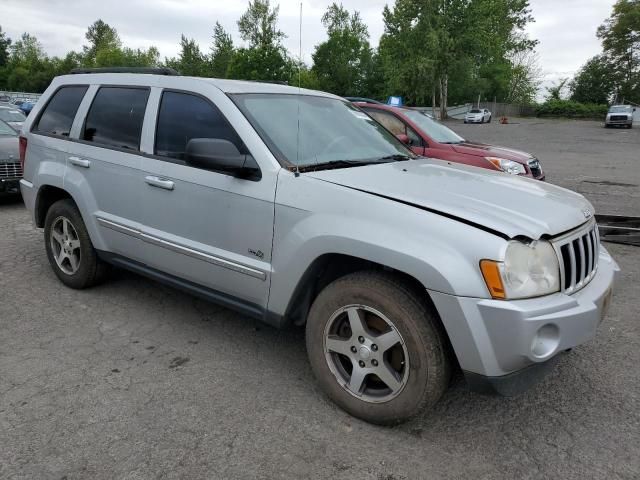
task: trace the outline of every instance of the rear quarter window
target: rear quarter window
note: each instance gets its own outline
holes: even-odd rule
[[[69,136],[70,130],[78,108],[89,86],[66,86],[59,89],[55,92],[45,107],[32,131],[50,135],[65,136]]]

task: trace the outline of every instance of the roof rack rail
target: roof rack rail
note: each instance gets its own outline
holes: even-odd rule
[[[149,74],[173,76],[180,76],[179,72],[172,68],[164,67],[102,67],[100,68],[75,68],[70,71],[70,74],[83,74],[106,73],[126,73]]]
[[[289,86],[289,82],[288,81],[280,80],[245,80],[247,81],[256,83],[260,83],[273,84]]]

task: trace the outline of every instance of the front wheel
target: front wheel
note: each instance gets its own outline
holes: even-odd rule
[[[338,279],[324,289],[314,301],[307,320],[306,333],[307,350],[313,371],[322,389],[337,404],[349,413],[366,421],[379,424],[393,424],[403,422],[436,403],[446,389],[450,375],[450,364],[446,354],[445,335],[436,313],[426,299],[413,292],[401,278],[373,271],[355,273]]]
[[[490,116],[487,123],[491,123],[492,117],[493,116]]]

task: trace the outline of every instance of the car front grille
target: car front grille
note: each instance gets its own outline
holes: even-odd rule
[[[541,166],[538,159],[532,159],[528,161],[528,166],[531,171],[533,177],[539,177],[542,173],[542,171]]]
[[[611,121],[624,121],[628,120],[628,118],[625,114],[624,116],[618,115],[612,115],[610,118]]]
[[[600,242],[597,225],[595,221],[591,221],[587,226],[563,236],[553,242],[554,247],[558,255],[560,267],[561,290],[565,293],[570,294],[579,290],[588,284],[595,275],[597,270]]]
[[[19,162],[15,162],[11,163],[0,163],[0,179],[17,179],[22,178],[23,172],[21,166]]]

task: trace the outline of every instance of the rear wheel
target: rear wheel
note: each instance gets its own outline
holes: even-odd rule
[[[47,212],[44,230],[47,256],[54,272],[63,283],[71,288],[82,289],[95,285],[104,279],[107,273],[108,266],[99,259],[89,237],[88,232],[77,207],[71,199],[63,199],[54,203]]]
[[[336,280],[320,293],[312,306],[307,322],[306,335],[307,350],[312,368],[321,387],[334,402],[351,414],[369,422],[380,424],[392,424],[404,421],[436,403],[446,389],[450,374],[450,365],[446,356],[444,334],[436,314],[426,300],[415,293],[399,277],[373,272],[358,272]]]

